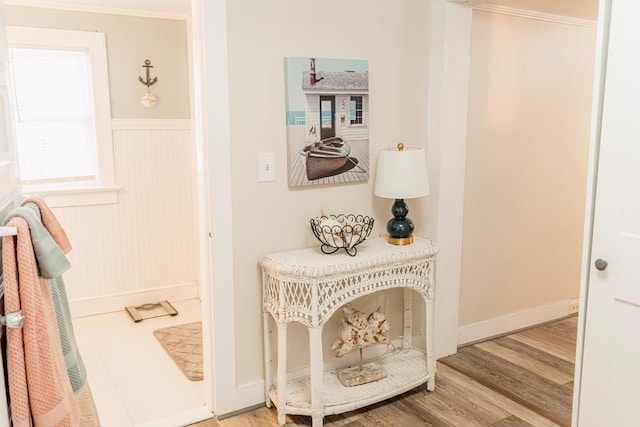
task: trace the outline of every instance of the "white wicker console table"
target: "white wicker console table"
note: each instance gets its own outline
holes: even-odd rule
[[[272,401],[277,407],[279,424],[284,426],[286,413],[311,416],[313,427],[322,426],[324,416],[353,410],[398,395],[426,382],[428,391],[435,389],[435,362],[433,338],[434,267],[437,250],[428,239],[416,238],[414,244],[395,247],[382,238],[374,238],[359,244],[356,257],[352,257],[341,251],[328,255],[321,252],[320,247],[272,254],[260,260],[263,274],[263,296],[266,404],[270,408]],[[376,361],[387,369],[388,376],[382,380],[352,387],[344,387],[333,372],[325,372],[323,365],[322,330],[325,323],[341,306],[362,296],[392,288],[405,288],[404,338],[409,347],[387,353]],[[295,321],[304,324],[309,330],[310,352],[310,377],[287,381],[286,364],[287,324]],[[411,343],[411,290],[423,297],[425,304],[425,328],[426,342],[425,349],[412,348]],[[268,321],[271,315],[277,326],[277,382],[273,383]]]

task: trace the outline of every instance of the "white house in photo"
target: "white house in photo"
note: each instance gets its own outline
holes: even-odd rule
[[[315,69],[315,59],[310,59],[311,69],[303,72],[302,85],[302,90],[306,99],[307,142],[316,142],[320,140],[337,136],[350,140],[367,140],[369,136],[369,73],[352,71],[323,71]]]

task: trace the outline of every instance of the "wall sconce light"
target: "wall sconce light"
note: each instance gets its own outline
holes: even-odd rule
[[[151,64],[150,60],[146,59],[142,67],[146,69],[146,80],[139,76],[139,81],[147,87],[145,94],[141,99],[141,103],[143,106],[148,108],[153,106],[156,104],[157,100],[155,96],[150,90],[150,86],[151,86],[157,82],[157,76],[151,79],[150,74],[150,68],[154,68]]]
[[[397,245],[405,245],[413,243],[413,234],[414,227],[413,222],[407,217],[408,207],[403,199],[423,197],[429,195],[429,189],[427,165],[424,149],[419,147],[405,147],[401,143],[395,148],[389,148],[381,151],[378,158],[374,194],[379,197],[395,199],[391,212],[394,217],[387,222],[388,242]]]

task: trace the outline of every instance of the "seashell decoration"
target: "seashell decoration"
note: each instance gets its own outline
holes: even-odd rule
[[[148,91],[147,91],[140,101],[143,106],[149,108],[155,105],[157,101],[157,100],[154,94]]]

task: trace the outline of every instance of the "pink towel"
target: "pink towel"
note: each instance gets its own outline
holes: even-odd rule
[[[28,203],[35,203],[40,210],[42,223],[54,240],[65,254],[69,252],[72,248],[67,235],[63,228],[57,219],[44,200],[38,197],[30,197],[22,201],[21,206],[23,206]]]
[[[80,414],[79,404],[73,393],[65,365],[53,307],[46,280],[38,280],[36,263],[27,222],[23,218],[13,217],[6,226],[17,227],[17,236],[5,236],[2,241],[2,253],[5,294],[5,313],[21,310],[26,322],[21,329],[6,329],[8,377],[13,427],[67,427],[78,426]]]

